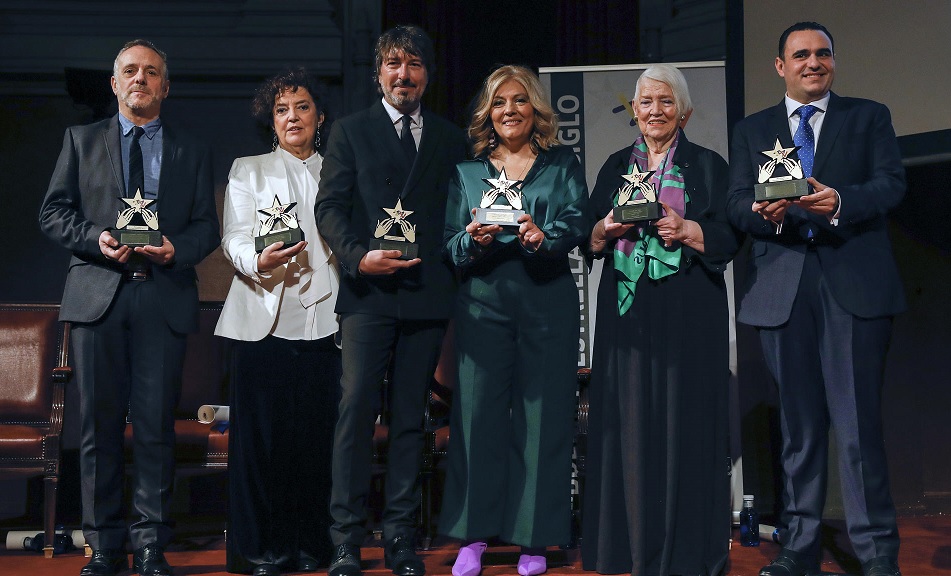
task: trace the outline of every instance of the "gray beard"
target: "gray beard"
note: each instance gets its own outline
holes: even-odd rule
[[[398,96],[394,91],[386,92],[386,100],[392,105],[397,108],[412,105],[418,104],[419,99],[408,96]]]

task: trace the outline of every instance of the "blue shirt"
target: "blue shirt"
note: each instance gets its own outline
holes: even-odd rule
[[[145,131],[139,142],[143,154],[144,184],[143,197],[153,199],[158,198],[159,182],[162,159],[163,132],[160,117],[142,126]],[[129,159],[134,123],[120,113],[118,117],[121,136],[121,148],[123,171],[123,181],[128,186],[129,172]],[[128,194],[134,196],[134,190]]]

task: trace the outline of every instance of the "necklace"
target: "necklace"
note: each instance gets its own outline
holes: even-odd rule
[[[521,167],[520,173],[512,179],[519,181],[523,180],[529,168],[537,156],[533,153],[532,153],[523,160]],[[497,170],[501,171],[506,168],[506,163],[500,158],[492,158],[490,155],[490,159]],[[510,160],[513,155],[510,155]]]

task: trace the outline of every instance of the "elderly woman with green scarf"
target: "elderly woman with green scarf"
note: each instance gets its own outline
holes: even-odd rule
[[[729,316],[724,272],[742,240],[728,224],[725,211],[728,185],[728,165],[717,153],[689,142],[683,130],[693,110],[683,74],[672,66],[661,64],[646,69],[637,81],[632,105],[641,134],[633,144],[611,155],[601,169],[590,202],[591,213],[601,216],[590,236],[590,254],[605,260],[599,288],[592,370],[582,546],[583,568],[606,574],[659,575],[706,575],[719,573],[727,560],[730,531],[728,444]],[[657,219],[628,222],[614,221],[615,207],[628,201],[643,203],[655,199],[662,209]]]

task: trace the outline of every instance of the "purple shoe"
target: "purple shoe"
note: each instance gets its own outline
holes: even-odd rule
[[[534,576],[545,573],[547,570],[547,565],[545,556],[541,556],[522,554],[519,558],[517,566],[518,573],[522,576]]]
[[[452,576],[477,576],[482,572],[481,557],[487,546],[485,542],[474,542],[466,546],[461,547],[452,568]]]

